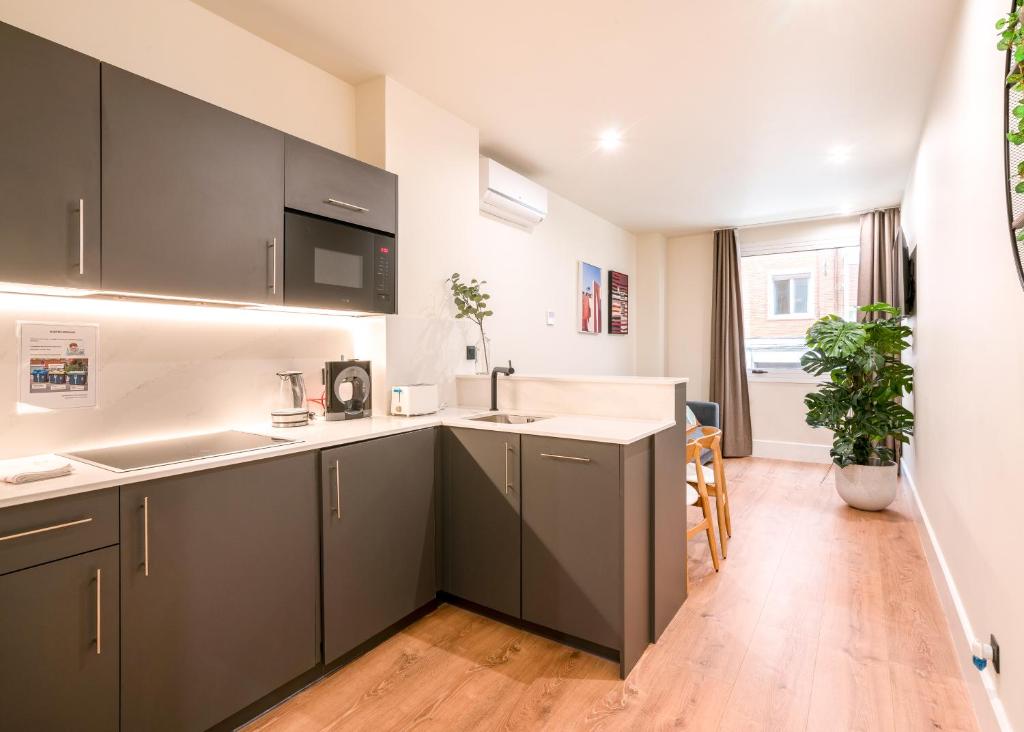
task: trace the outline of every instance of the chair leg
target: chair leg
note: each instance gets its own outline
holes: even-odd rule
[[[715,502],[719,535],[719,539],[721,543],[721,556],[724,560],[727,556],[727,546],[728,540],[727,536],[728,532],[726,524],[726,509],[727,505],[722,492],[716,488]]]
[[[720,571],[720,565],[716,542],[714,534],[714,523],[711,518],[711,512],[707,496],[702,494],[701,499],[701,505],[707,527],[706,531],[711,553],[713,565],[716,572]]]
[[[724,500],[725,527],[730,539],[732,535],[731,522],[731,513],[730,502],[728,497],[727,490],[723,484],[723,489],[722,493]]]

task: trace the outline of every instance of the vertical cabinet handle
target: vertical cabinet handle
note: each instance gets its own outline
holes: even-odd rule
[[[84,198],[80,198],[78,210],[79,214],[79,275],[85,275],[85,264],[84,260],[85,252],[84,209]]]
[[[275,236],[267,246],[270,251],[271,264],[270,268],[271,276],[271,280],[269,284],[272,294],[277,294],[277,255],[276,257],[277,240]]]
[[[335,461],[334,471],[335,473],[336,508],[336,517],[341,520],[341,496],[340,491],[341,487],[340,476],[340,461]]]
[[[509,494],[510,487],[509,474],[509,446],[508,442],[505,442],[504,447],[504,464],[505,472],[504,483],[505,495]]]
[[[101,636],[102,628],[102,608],[101,604],[102,588],[102,571],[98,568],[96,571],[96,654],[100,655],[102,651],[102,640]]]
[[[148,511],[149,501],[148,496],[143,498],[143,503],[144,537],[144,560],[143,564],[144,568],[144,576],[149,577],[149,509]]]

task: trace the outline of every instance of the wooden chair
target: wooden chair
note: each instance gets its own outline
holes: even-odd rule
[[[719,535],[722,551],[722,559],[726,558],[728,538],[731,538],[731,513],[721,448],[722,431],[718,429],[705,427],[701,436],[689,438],[698,446],[699,451],[706,449],[712,452],[712,466],[703,465],[687,462],[687,482],[695,486],[699,480],[704,483],[709,495],[715,498]]]
[[[703,519],[695,525],[687,529],[687,536],[688,540],[702,531],[706,532],[715,571],[719,571],[720,566],[711,513],[708,494],[704,479],[703,473],[698,470],[695,489],[688,481],[686,485],[687,497],[687,505],[699,506],[703,514]],[[692,465],[700,465],[701,448],[697,441],[688,441],[686,445],[686,454],[687,470]]]

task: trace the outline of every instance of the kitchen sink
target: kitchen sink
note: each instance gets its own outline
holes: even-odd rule
[[[479,421],[503,424],[519,425],[524,424],[529,424],[540,420],[547,419],[547,417],[532,416],[502,413],[491,413],[467,418],[473,421]]]

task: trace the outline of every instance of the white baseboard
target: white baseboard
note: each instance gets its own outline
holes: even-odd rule
[[[901,460],[903,481],[910,491],[920,524],[927,540],[923,542],[930,570],[951,628],[955,647],[977,717],[982,730],[1012,732],[1012,727],[999,697],[995,672],[991,665],[983,672],[978,672],[971,662],[971,643],[976,637],[955,582],[921,500],[913,477],[905,460]]]
[[[753,456],[776,459],[826,464],[832,462],[829,453],[832,445],[821,445],[817,444],[754,439],[753,444]]]

